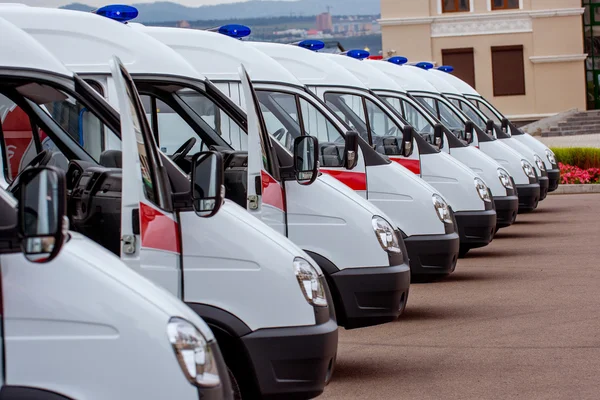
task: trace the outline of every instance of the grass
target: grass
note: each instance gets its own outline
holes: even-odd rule
[[[600,168],[600,148],[593,148],[573,147],[571,148],[552,148],[558,162],[560,162],[564,164],[576,166],[583,169],[596,168]]]

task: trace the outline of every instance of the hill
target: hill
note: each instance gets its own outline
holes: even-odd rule
[[[326,6],[331,7],[330,12],[334,15],[375,15],[380,14],[380,0],[328,0],[324,2],[320,0],[276,1],[262,1],[252,0],[244,2],[194,7],[189,7],[170,2],[142,3],[133,5],[138,8],[140,14],[136,21],[144,23],[174,21],[186,20],[190,21],[253,18],[285,16],[312,16],[327,11]],[[90,11],[95,8],[81,3],[73,3],[60,8],[82,11]]]

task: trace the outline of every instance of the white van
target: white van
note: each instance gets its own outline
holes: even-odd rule
[[[67,180],[72,226],[120,256],[128,266],[182,299],[212,327],[232,376],[236,394],[247,398],[288,396],[311,397],[321,393],[331,373],[337,349],[337,327],[326,284],[319,268],[306,253],[231,202],[222,203],[220,155],[212,152],[195,156],[190,163],[193,168],[191,179],[157,149],[137,93],[126,71],[117,61],[100,63],[109,55],[99,52],[97,62],[91,65],[101,77],[115,107],[123,112],[119,115],[78,76],[53,74],[34,75],[35,83],[27,83],[13,100],[28,110],[12,107],[2,122],[12,124],[12,131],[28,138],[25,144],[16,142],[20,161],[27,160],[29,146],[33,147],[31,163],[58,163],[68,161]],[[115,30],[117,35],[142,36],[156,50],[161,44],[123,25],[92,14],[22,7],[0,7],[0,13],[21,25],[27,20],[39,29],[44,21],[58,21],[58,27],[76,27],[79,19],[88,32],[93,31],[97,20],[105,33]],[[107,143],[122,146],[122,152],[107,147]],[[72,20],[60,20],[64,14],[73,16]],[[88,46],[81,54],[95,53]],[[52,36],[49,27],[41,37]],[[150,52],[147,61],[158,61]],[[174,59],[165,59],[163,65],[174,63]],[[69,53],[76,49],[71,41]],[[156,367],[145,359],[145,365]],[[160,398],[172,398],[167,393]]]
[[[445,79],[454,86],[484,114],[488,120],[492,120],[500,129],[496,128],[495,132],[498,139],[503,139],[512,138],[522,143],[539,155],[546,155],[541,157],[545,165],[549,182],[548,192],[556,190],[560,181],[560,170],[556,161],[555,156],[551,149],[529,134],[522,131],[513,124],[496,108],[468,84],[455,76],[450,74],[448,67],[439,68],[430,70],[430,72]]]
[[[50,158],[33,160],[8,183],[6,173],[10,174],[27,139],[23,130],[19,130],[19,120],[27,121],[28,115],[14,104],[13,99],[29,110],[34,109],[33,102],[53,93],[48,85],[72,85],[73,75],[32,38],[0,18],[0,53],[6,55],[0,61],[0,134],[3,139],[0,154],[2,169],[0,188],[0,255],[2,322],[1,398],[6,399],[133,399],[138,398],[231,399],[232,392],[227,370],[212,332],[196,314],[171,294],[128,268],[114,255],[78,233],[68,231],[64,215],[67,210],[64,173],[53,167],[39,166],[54,160]],[[12,191],[20,201],[16,202],[6,189]],[[35,129],[46,129],[40,120]]]
[[[448,202],[454,213],[460,238],[460,253],[464,256],[470,249],[485,246],[491,242],[496,228],[496,214],[491,196],[484,181],[471,170],[448,155],[440,152],[417,135],[412,135],[412,127],[407,130],[403,121],[385,105],[383,101],[371,92],[365,84],[334,60],[352,60],[346,56],[313,52],[299,46],[294,46],[257,42],[251,44],[275,59],[291,72],[330,107],[341,120],[355,129],[380,153],[388,157],[396,163],[408,167],[439,191]],[[412,155],[402,155],[397,144],[407,139],[416,142]],[[403,138],[406,130],[409,138]]]
[[[496,228],[501,228],[509,226],[516,220],[518,209],[518,197],[510,174],[495,160],[476,148],[459,139],[433,115],[408,93],[408,88],[398,66],[407,61],[402,57],[395,57],[387,62],[368,60],[357,63],[352,63],[354,67],[354,73],[364,81],[369,83],[369,87],[395,111],[408,121],[425,140],[442,151],[447,153],[477,173],[487,184],[493,196],[497,217]],[[435,88],[426,82],[421,82],[423,89],[429,86],[427,90],[436,92]],[[381,74],[385,75],[388,79],[381,78]]]
[[[537,206],[540,198],[540,188],[539,179],[534,166],[522,155],[479,128],[459,109],[439,91],[437,87],[426,78],[433,76],[427,71],[415,66],[403,65],[398,67],[399,73],[404,77],[409,94],[420,103],[458,137],[473,146],[478,148],[496,161],[508,172],[515,182],[519,199],[519,212],[526,212],[534,210]]]
[[[412,277],[419,279],[434,279],[452,272],[456,265],[459,246],[459,240],[451,214],[445,215],[446,203],[433,188],[409,172],[379,154],[355,133],[350,133],[323,103],[304,87],[292,74],[271,58],[244,42],[216,33],[181,29],[138,27],[146,33],[165,43],[177,51],[197,69],[209,77],[213,83],[237,104],[245,105],[244,99],[239,94],[241,82],[236,70],[242,62],[250,72],[267,130],[275,140],[274,145],[283,153],[298,136],[310,134],[318,137],[321,171],[336,178],[378,207],[399,227],[408,251]],[[345,166],[344,145],[353,135],[359,142],[354,168],[348,170]],[[311,187],[312,195],[318,201],[324,196]],[[331,179],[323,175],[322,179]]]
[[[507,145],[520,154],[533,165],[538,176],[540,187],[540,201],[544,200],[547,195],[549,187],[549,181],[545,164],[542,159],[535,151],[503,132],[501,126],[497,125],[473,104],[463,96],[461,92],[450,81],[450,75],[434,69],[429,69],[428,77],[430,81],[448,99],[482,130]]]

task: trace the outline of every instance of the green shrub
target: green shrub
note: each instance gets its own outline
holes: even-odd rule
[[[589,148],[573,147],[571,148],[552,148],[552,150],[555,154],[557,161],[566,164],[576,166],[583,169],[596,168],[600,168],[600,148]]]

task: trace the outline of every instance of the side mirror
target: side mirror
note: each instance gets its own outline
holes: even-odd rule
[[[443,127],[440,123],[434,125],[434,144],[438,149],[442,149],[444,145],[444,134]]]
[[[502,130],[506,133],[508,133],[509,129],[509,120],[507,118],[503,118],[501,122],[501,126]]]
[[[402,149],[401,150],[403,157],[409,157],[413,152],[413,143],[415,132],[414,128],[410,125],[406,125],[403,129]]]
[[[465,124],[465,131],[464,136],[465,134],[464,140],[469,144],[473,142],[474,136],[473,138],[474,132],[474,123],[471,121],[467,121]]]
[[[358,142],[359,136],[358,132],[354,131],[348,131],[345,136],[345,141],[344,158],[345,168],[349,170],[353,169],[358,163]]]
[[[26,258],[30,261],[38,263],[47,263],[54,259],[58,254],[64,243],[68,228],[68,220],[66,216],[66,179],[63,171],[50,167],[38,167],[24,170],[21,174],[19,185],[19,230],[22,250]]]
[[[293,163],[295,177],[297,182],[303,185],[309,185],[313,183],[318,176],[318,141],[316,137],[312,136],[300,136],[295,138],[293,151],[294,159],[294,165]]]
[[[191,190],[193,207],[197,215],[201,217],[207,218],[216,214],[222,205],[225,197],[223,163],[222,157],[218,152],[212,151],[196,153],[192,158],[191,181]]]

